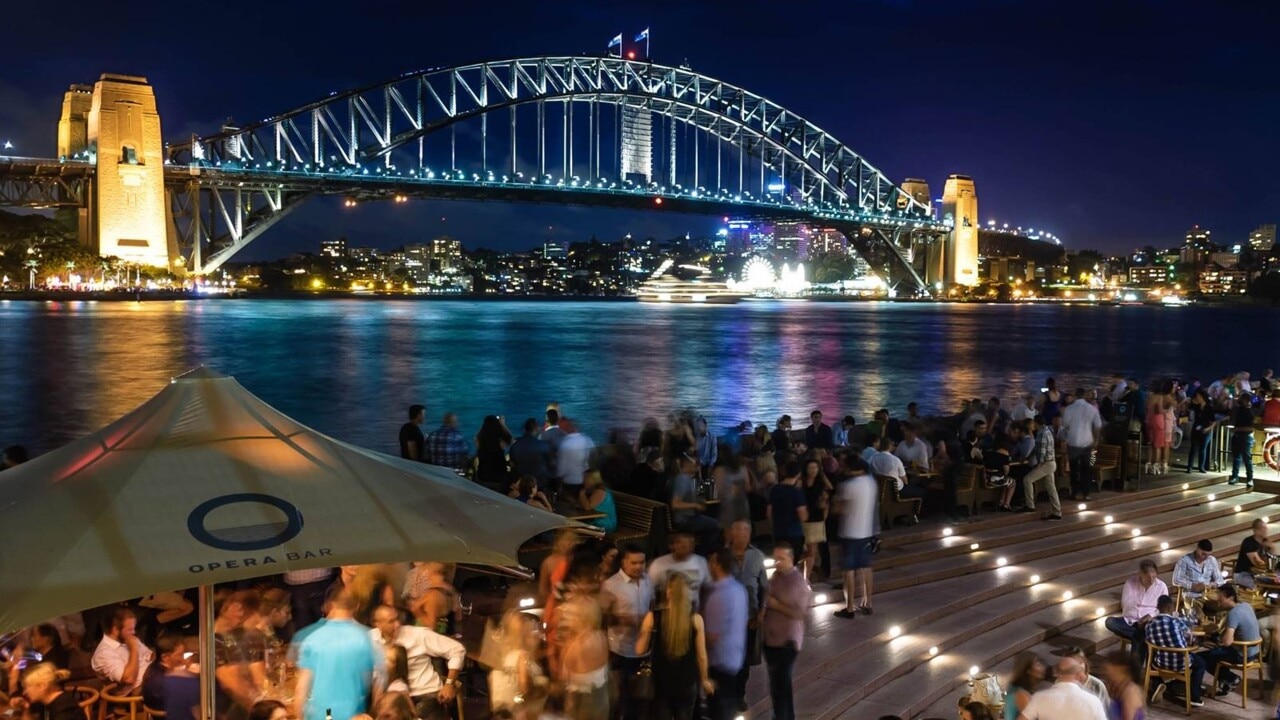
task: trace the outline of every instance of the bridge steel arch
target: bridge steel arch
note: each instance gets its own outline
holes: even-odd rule
[[[767,218],[800,218],[835,226],[862,239],[853,245],[867,256],[868,242],[887,244],[891,272],[921,291],[927,290],[894,237],[947,230],[931,212],[845,144],[801,116],[761,96],[692,70],[611,57],[534,57],[409,72],[390,81],[338,93],[277,116],[169,147],[171,183],[186,182],[186,192],[172,192],[175,221],[197,271],[211,271],[312,193],[385,197],[390,193],[429,197],[547,199],[549,187],[565,191],[550,202],[627,205],[605,195],[673,198],[687,211],[731,209],[739,214]],[[619,112],[646,113],[672,124],[669,176],[644,186],[621,178],[605,179],[601,170],[602,105]],[[536,107],[535,172],[521,173],[517,113]],[[481,126],[479,151],[457,162],[457,127],[478,120]],[[555,142],[548,106],[560,109],[560,180],[549,176],[548,138]],[[449,134],[449,157],[444,169],[432,170],[426,143]],[[692,158],[676,156],[675,124],[694,130]],[[491,138],[507,135],[510,151],[497,162],[490,162]],[[586,160],[573,158],[583,144],[577,137],[587,125]],[[788,190],[785,195],[766,194],[766,186],[780,180]],[[490,133],[490,119],[509,120],[509,129]],[[700,158],[697,132],[708,138],[706,156]],[[201,246],[207,244],[213,253],[202,262]],[[616,158],[620,144],[604,148]]]

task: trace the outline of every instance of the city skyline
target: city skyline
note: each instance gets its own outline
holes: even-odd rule
[[[984,225],[988,217],[1050,229],[1072,247],[1123,253],[1141,245],[1170,246],[1195,224],[1214,230],[1215,240],[1243,242],[1280,202],[1280,188],[1255,158],[1274,155],[1280,144],[1265,127],[1277,101],[1258,90],[1274,84],[1265,61],[1267,11],[1197,13],[1197,3],[1111,2],[1104,16],[1055,2],[1028,8],[1005,2],[977,2],[962,12],[933,3],[865,2],[824,12],[823,21],[743,12],[722,15],[712,4],[644,10],[567,4],[553,17],[524,6],[499,3],[483,20],[461,8],[434,8],[418,43],[378,35],[416,15],[410,6],[384,6],[365,37],[318,42],[330,13],[293,14],[289,3],[259,8],[234,26],[239,47],[262,47],[273,61],[265,66],[256,52],[232,53],[169,21],[158,5],[142,2],[140,34],[96,34],[88,24],[68,26],[54,41],[67,49],[33,71],[0,80],[0,142],[11,139],[18,154],[49,155],[55,136],[57,99],[70,83],[93,81],[102,71],[146,74],[156,88],[168,140],[215,132],[229,113],[240,122],[280,112],[327,94],[423,67],[526,54],[604,54],[609,37],[651,26],[655,62],[690,66],[768,96],[826,129],[894,178],[924,177],[939,197],[945,175],[956,171],[975,177]],[[246,251],[245,259],[275,257],[341,234],[360,244],[386,248],[447,233],[474,248],[517,249],[549,240],[567,242],[591,237],[711,235],[720,218],[660,213],[489,203],[414,202],[403,208],[387,203],[348,208],[332,198],[311,202]],[[18,26],[49,22],[53,8],[23,7],[13,17]],[[37,39],[16,35],[7,52],[34,57]],[[851,32],[859,35],[860,51],[853,57],[837,39]],[[967,76],[948,75],[947,62],[962,58]],[[285,21],[294,32],[275,32]],[[709,22],[723,31],[705,33]]]

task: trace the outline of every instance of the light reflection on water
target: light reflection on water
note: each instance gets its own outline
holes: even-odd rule
[[[599,441],[610,426],[636,427],[643,418],[690,406],[707,415],[716,430],[746,419],[768,424],[787,411],[801,428],[810,409],[821,407],[830,419],[850,412],[863,422],[877,406],[899,409],[916,399],[924,412],[953,412],[964,397],[999,395],[1009,403],[1053,374],[1064,388],[1098,381],[1117,371],[1142,377],[1260,371],[1280,347],[1272,332],[1255,333],[1246,349],[1238,346],[1243,327],[1271,327],[1272,313],[1264,308],[1173,308],[749,302],[727,307],[655,306],[627,303],[212,300],[200,302],[0,302],[4,347],[0,355],[0,443],[22,443],[42,452],[112,421],[158,391],[169,378],[201,363],[235,376],[250,390],[307,425],[358,444],[391,452],[407,404],[426,403],[431,427],[445,410],[458,411],[465,432],[472,433],[485,413],[503,413],[514,430],[525,416],[539,416],[547,401],[557,401]]]

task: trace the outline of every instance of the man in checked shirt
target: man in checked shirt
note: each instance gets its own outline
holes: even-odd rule
[[[1158,614],[1147,623],[1145,639],[1153,645],[1169,648],[1184,648],[1192,646],[1191,630],[1183,619],[1173,615],[1174,601],[1169,595],[1162,595],[1157,602]],[[1190,661],[1191,673],[1191,707],[1203,707],[1202,688],[1206,667],[1205,661],[1197,654],[1178,653],[1156,650],[1151,660],[1154,667],[1175,672],[1183,672],[1186,662]],[[1169,701],[1182,705],[1187,690],[1181,681],[1172,681],[1156,687],[1152,694],[1151,704],[1158,703],[1168,687]]]

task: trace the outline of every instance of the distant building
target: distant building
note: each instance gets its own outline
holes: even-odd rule
[[[1211,231],[1203,229],[1198,225],[1194,225],[1191,229],[1187,231],[1184,242],[1185,247],[1193,248],[1196,250],[1208,252],[1214,249],[1211,237]]]
[[[809,228],[807,224],[798,222],[779,222],[774,227],[773,251],[784,260],[791,261],[808,258],[809,244]]]
[[[1239,265],[1240,255],[1234,252],[1213,252],[1208,254],[1208,259],[1211,264],[1216,265],[1222,268],[1233,268]]]
[[[320,255],[324,257],[337,258],[343,258],[347,257],[347,242],[345,236],[334,240],[325,240],[321,242]]]
[[[1129,270],[1129,284],[1141,287],[1153,287],[1167,284],[1169,277],[1168,268],[1163,265],[1151,265],[1147,266],[1132,267]]]
[[[463,259],[461,242],[450,237],[440,237],[431,241],[431,259],[430,266],[433,272],[448,272],[462,269]]]
[[[543,259],[550,260],[564,259],[567,255],[567,247],[562,243],[552,241],[548,241],[543,244]]]
[[[1199,279],[1199,291],[1205,295],[1236,295],[1243,294],[1247,291],[1250,278],[1250,273],[1246,270],[1235,268],[1230,269],[1211,266],[1201,271]]]
[[[1249,236],[1248,245],[1252,250],[1260,252],[1269,252],[1276,243],[1277,237],[1277,225],[1273,223],[1258,226]]]
[[[984,279],[988,280],[994,283],[1014,283],[1018,281],[1034,281],[1036,277],[1036,261],[1015,257],[984,257],[979,259],[982,266]]]

